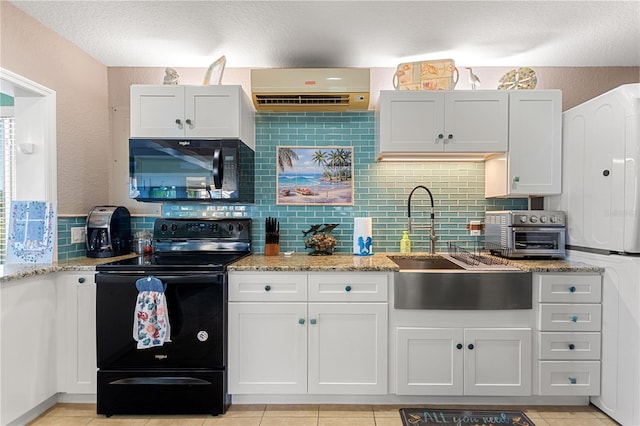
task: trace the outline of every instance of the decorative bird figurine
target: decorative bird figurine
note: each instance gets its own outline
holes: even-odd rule
[[[473,91],[474,90],[476,89],[476,86],[480,86],[480,80],[477,75],[474,74],[471,67],[465,67],[469,72],[468,80],[471,85]]]
[[[166,68],[165,70],[165,74],[163,82],[163,84],[168,85],[175,85],[179,84],[179,76],[176,70],[172,68]]]

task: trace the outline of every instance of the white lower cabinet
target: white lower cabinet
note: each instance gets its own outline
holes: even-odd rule
[[[387,303],[309,303],[309,309],[308,394],[387,394]]]
[[[508,395],[526,396],[531,394],[531,328],[439,328],[399,327],[396,330],[397,360],[397,395],[480,395],[485,396]]]
[[[57,295],[56,282],[52,275],[37,275],[0,283],[0,424],[25,424],[23,416],[36,407],[56,395],[57,377],[56,372],[57,362],[56,349],[59,344],[56,340],[56,325]]]
[[[388,317],[387,290],[390,273],[323,273],[233,272],[229,272],[229,334],[228,361],[230,394],[376,394],[387,395],[387,331]]]
[[[64,309],[60,309],[60,319],[64,325],[64,340],[61,363],[59,367],[62,372],[60,390],[67,393],[80,394],[96,394],[97,381],[96,340],[96,310],[96,287],[93,270],[84,272],[58,272],[58,284],[62,290]]]
[[[269,303],[247,302],[229,302],[229,346],[228,350],[229,368],[229,390],[231,394],[255,393],[260,394],[274,393],[279,394],[294,394],[305,393],[307,389],[307,303]]]
[[[601,329],[602,325],[601,288],[602,275],[595,273],[588,274],[568,273],[535,273],[534,278],[534,291],[537,295],[537,367],[538,395],[591,396],[600,394]]]

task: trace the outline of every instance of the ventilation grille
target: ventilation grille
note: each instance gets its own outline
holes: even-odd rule
[[[263,95],[255,94],[255,100],[258,105],[268,106],[271,105],[277,106],[282,105],[336,105],[349,106],[350,94],[312,94],[304,95],[300,94],[290,95],[281,95],[277,94],[271,95]]]

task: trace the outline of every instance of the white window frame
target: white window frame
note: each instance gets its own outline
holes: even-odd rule
[[[16,200],[37,200],[57,203],[56,118],[56,92],[4,68],[0,67],[0,91],[14,97],[16,157]],[[57,232],[54,244],[54,260],[57,259]],[[29,123],[26,128],[23,123]]]

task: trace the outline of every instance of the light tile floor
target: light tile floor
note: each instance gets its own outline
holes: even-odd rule
[[[30,426],[39,426],[118,425],[135,426],[139,425],[152,426],[170,425],[183,426],[359,426],[403,426],[398,409],[409,405],[261,405],[232,405],[226,414],[221,416],[121,416],[117,415],[109,418],[96,414],[96,404],[58,404],[32,422]],[[594,406],[551,406],[497,407],[483,406],[478,409],[495,409],[522,410],[538,426],[612,426],[617,424]],[[442,408],[460,408],[462,407],[438,405]]]

